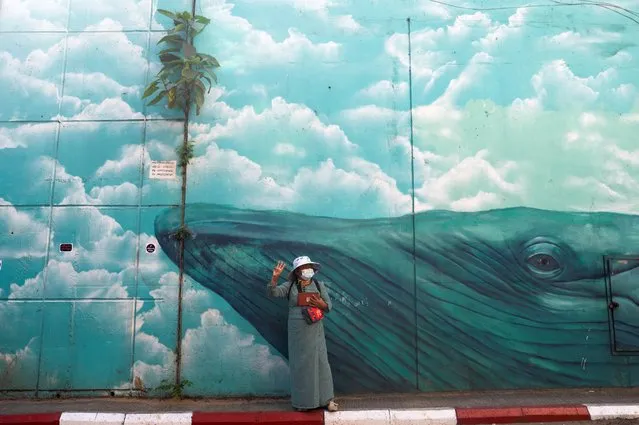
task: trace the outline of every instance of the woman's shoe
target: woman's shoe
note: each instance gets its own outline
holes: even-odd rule
[[[333,401],[332,400],[328,403],[327,408],[327,410],[331,412],[334,412],[338,410],[339,405]]]

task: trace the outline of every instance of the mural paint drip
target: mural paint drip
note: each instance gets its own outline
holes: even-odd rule
[[[527,6],[509,0],[492,9],[479,0],[460,2],[347,0],[335,2],[197,0],[194,10],[213,22],[198,38],[197,49],[220,59],[219,80],[189,129],[194,149],[187,190],[187,221],[195,237],[187,242],[181,368],[190,395],[285,395],[289,391],[284,304],[266,297],[265,286],[275,262],[306,254],[319,261],[336,308],[324,319],[337,390],[343,392],[637,385],[639,357],[637,279],[639,259],[639,153],[635,137],[639,130],[639,27],[636,0],[616,0],[612,3],[543,1]],[[192,0],[37,1],[0,2],[0,150],[0,323],[8,323],[0,336],[0,391],[49,392],[102,390],[155,396],[154,388],[175,376],[178,280],[174,239],[181,195],[180,170],[158,173],[157,165],[176,164],[183,126],[179,114],[160,104],[146,107],[141,94],[160,68],[158,43],[171,23],[156,10],[192,10]]]

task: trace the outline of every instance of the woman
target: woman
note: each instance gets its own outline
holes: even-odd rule
[[[316,294],[310,298],[309,305],[320,309],[325,313],[331,310],[332,304],[324,285],[312,278],[321,266],[317,263],[313,262],[306,256],[302,256],[295,259],[293,263],[293,270],[289,273],[287,282],[280,286],[276,285],[286,265],[280,260],[274,268],[271,281],[268,287],[269,295],[275,297],[288,297],[289,312],[288,317],[288,347],[291,384],[291,398],[293,407],[298,410],[307,410],[324,407],[329,411],[337,411],[338,405],[333,401],[334,395],[332,374],[328,359],[324,331],[323,320],[310,324],[305,321],[303,314],[302,307],[298,305],[298,296],[299,292]]]

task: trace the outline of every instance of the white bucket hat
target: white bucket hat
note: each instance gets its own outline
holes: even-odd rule
[[[319,271],[320,267],[321,267],[319,263],[314,262],[307,256],[301,256],[296,258],[295,258],[293,262],[293,270],[289,273],[288,278],[290,280],[292,279],[295,272],[299,267],[306,265],[311,264],[316,272]]]

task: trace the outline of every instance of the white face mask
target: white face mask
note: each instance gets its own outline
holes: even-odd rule
[[[301,278],[304,280],[310,280],[314,275],[314,270],[312,269],[303,269],[301,273]]]

